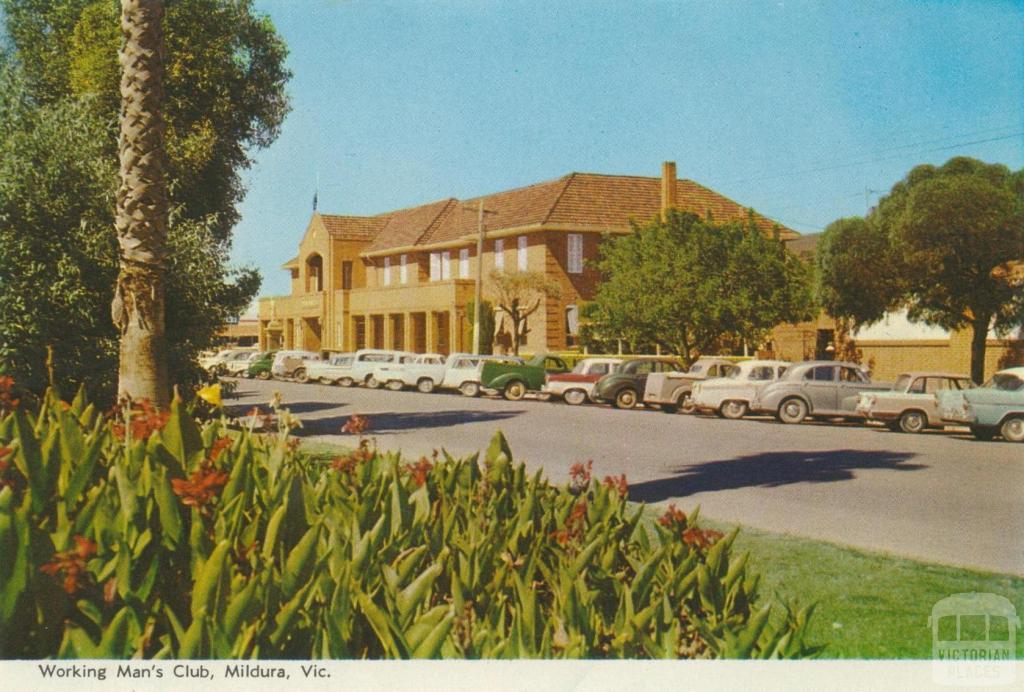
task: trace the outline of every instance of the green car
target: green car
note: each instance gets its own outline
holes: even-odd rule
[[[499,390],[506,399],[516,401],[522,399],[528,391],[540,391],[545,384],[547,375],[565,373],[570,371],[566,363],[559,357],[541,354],[522,365],[499,362],[485,362],[482,369],[480,380],[482,388]]]
[[[249,365],[247,372],[248,377],[252,378],[254,377],[263,380],[267,380],[271,378],[271,368],[275,358],[277,351],[268,351]]]

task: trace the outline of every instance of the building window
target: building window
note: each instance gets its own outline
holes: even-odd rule
[[[383,261],[383,286],[390,286],[391,282],[391,273],[390,258],[386,256]]]
[[[430,258],[429,281],[435,281],[439,280],[441,273],[441,256],[439,252],[430,252]]]
[[[350,261],[344,261],[342,264],[342,287],[344,290],[348,290],[352,288],[353,271],[353,263]]]
[[[580,234],[569,234],[567,239],[568,245],[568,254],[567,272],[573,274],[580,274],[583,270],[583,236]]]
[[[497,270],[504,270],[504,243],[503,239],[496,239],[494,242],[494,265]]]
[[[567,346],[574,346],[577,342],[579,326],[579,312],[577,304],[566,305],[565,311],[566,323],[565,323],[567,338]]]
[[[517,265],[519,271],[526,271],[528,266],[527,261],[527,236],[519,236],[517,239]]]
[[[464,248],[460,249],[459,258],[459,276],[461,279],[465,279],[469,278],[469,248]]]
[[[405,284],[408,282],[407,257],[406,253],[400,256],[400,283]]]
[[[451,258],[450,251],[444,251],[441,255],[441,276],[442,280],[449,280],[451,277]]]

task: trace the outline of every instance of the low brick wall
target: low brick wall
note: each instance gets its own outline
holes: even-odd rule
[[[890,381],[903,372],[916,370],[943,371],[966,374],[970,372],[970,340],[968,335],[957,334],[946,340],[884,341],[859,340],[855,343],[862,355],[861,362],[870,367],[873,379]],[[985,361],[985,377],[987,378],[999,369],[1024,364],[1024,341],[988,340]]]

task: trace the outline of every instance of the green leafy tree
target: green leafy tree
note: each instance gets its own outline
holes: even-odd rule
[[[1024,323],[1024,282],[1021,278],[1019,263],[1024,259],[1024,171],[1011,172],[1007,167],[958,156],[940,167],[925,165],[915,167],[904,180],[898,182],[866,219],[838,221],[827,229],[819,254],[819,292],[826,310],[836,317],[848,318],[858,325],[879,321],[887,311],[906,307],[909,319],[951,330],[971,329],[971,377],[980,382],[984,377],[986,341],[990,328],[1002,333]]]
[[[480,345],[481,353],[488,354],[492,352],[496,325],[494,307],[489,301],[481,300],[481,310]],[[475,316],[475,300],[470,300],[466,307],[467,324],[464,336],[464,343],[473,344],[473,336]]]
[[[687,363],[726,339],[739,338],[756,344],[774,325],[809,318],[811,303],[810,272],[805,265],[785,250],[776,237],[768,237],[753,222],[718,224],[690,213],[672,211],[665,221],[657,220],[635,228],[633,233],[605,241],[598,265],[604,278],[596,294],[594,311],[605,330],[633,343],[652,343],[679,354]]]
[[[0,364],[31,388],[46,384],[45,346],[54,347],[56,379],[67,386],[85,382],[100,393],[111,394],[116,370],[116,332],[110,324],[109,306],[117,273],[117,248],[112,210],[117,187],[119,82],[117,56],[120,39],[117,2],[110,0],[1,0],[9,42],[0,87]],[[259,275],[254,269],[230,270],[230,231],[238,216],[236,205],[245,193],[238,174],[250,163],[251,150],[272,142],[287,111],[285,49],[269,20],[254,13],[248,0],[179,0],[169,5],[165,21],[168,47],[166,71],[167,171],[170,193],[166,319],[171,380],[181,382],[197,376],[194,354],[212,344],[225,319],[243,311],[259,291]]]

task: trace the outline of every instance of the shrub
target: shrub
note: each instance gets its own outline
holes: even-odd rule
[[[380,453],[364,438],[352,453],[323,463],[303,456],[288,431],[292,422],[286,411],[277,411],[277,433],[261,434],[224,418],[198,424],[179,400],[164,414],[145,407],[105,416],[78,396],[70,405],[47,393],[36,413],[16,404],[0,412],[0,624],[0,657],[360,658],[451,657],[798,657],[815,653],[804,641],[810,609],[779,611],[757,601],[757,576],[729,552],[734,538],[702,530],[674,507],[652,527],[642,521],[644,508],[627,502],[625,478],[593,479],[590,466],[576,465],[568,487],[555,487],[514,460],[505,439],[497,433],[483,458],[453,459],[446,454],[410,463],[396,455]]]

